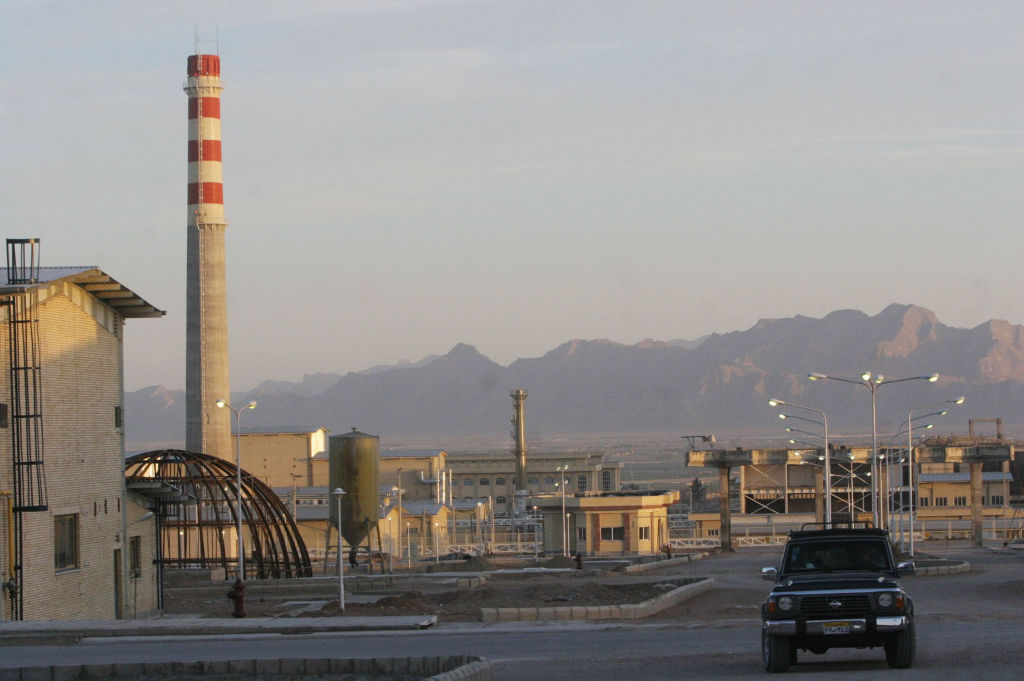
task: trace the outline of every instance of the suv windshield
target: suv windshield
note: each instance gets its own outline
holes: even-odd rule
[[[814,542],[791,544],[787,553],[783,567],[783,573],[850,571],[892,571],[884,545],[877,541],[851,540],[834,540],[827,542]]]

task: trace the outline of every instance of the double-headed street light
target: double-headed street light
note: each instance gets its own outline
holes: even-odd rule
[[[909,475],[908,485],[910,490],[909,531],[910,536],[909,545],[910,556],[914,557],[914,537],[916,498],[916,464],[912,441],[912,427],[913,415],[915,411],[943,406],[948,404],[955,405],[962,405],[966,400],[965,395],[952,399],[937,403],[916,407],[908,412],[907,424]]]
[[[228,408],[233,414],[235,419],[236,469],[236,526],[238,541],[238,581],[244,581],[245,570],[244,561],[244,546],[242,532],[242,507],[241,503],[242,493],[240,456],[240,410],[255,409],[257,405],[257,401],[251,401],[240,409],[235,409],[226,399],[220,399],[215,403],[218,408]]]
[[[859,379],[840,377],[817,372],[813,372],[808,375],[809,380],[832,380],[866,387],[869,391],[871,396],[872,416],[872,476],[871,487],[873,520],[875,527],[882,527],[881,516],[879,512],[878,493],[878,481],[877,414],[876,392],[879,386],[917,380],[923,380],[935,383],[941,377],[938,373],[895,379],[886,379],[884,375],[864,372]]]
[[[823,427],[824,439],[824,473],[825,487],[824,491],[825,497],[825,518],[826,527],[832,523],[831,500],[831,463],[829,447],[828,426],[828,421],[826,413],[815,408],[785,401],[778,399],[773,399],[769,401],[769,406],[786,406],[807,411],[818,414],[821,418],[820,422],[812,419],[784,413],[778,414],[781,419],[793,418],[814,423]]]

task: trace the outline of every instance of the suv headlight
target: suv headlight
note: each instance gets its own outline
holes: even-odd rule
[[[781,596],[777,598],[777,603],[778,609],[782,612],[790,612],[794,607],[795,603],[795,599],[791,596]]]
[[[877,594],[877,603],[880,609],[888,609],[892,608],[894,601],[894,597],[892,593],[885,592]]]

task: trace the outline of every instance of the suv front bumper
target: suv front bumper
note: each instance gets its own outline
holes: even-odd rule
[[[825,626],[841,622],[849,625],[849,634],[882,633],[904,630],[910,627],[910,618],[904,615],[886,616],[874,618],[874,626],[871,626],[871,620],[863,619],[801,620],[768,620],[763,622],[763,629],[766,634],[776,636],[794,636],[798,635],[825,636]]]

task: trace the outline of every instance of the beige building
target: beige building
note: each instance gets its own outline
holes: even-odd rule
[[[239,446],[242,469],[258,478],[270,487],[314,486],[327,484],[327,456],[329,432],[325,427],[266,427],[248,428],[243,425]],[[229,460],[234,463],[234,455]]]
[[[2,620],[61,620],[130,617],[152,612],[158,608],[158,578],[153,562],[156,551],[155,525],[144,498],[125,491],[123,467],[123,331],[127,318],[158,317],[164,314],[100,270],[92,267],[30,268],[7,267],[0,284],[0,356],[5,364],[0,389],[0,484],[4,514],[0,514],[0,579],[3,583]],[[7,262],[25,263],[23,248],[32,242],[19,242],[13,260],[9,241]]]
[[[978,438],[972,437],[931,438],[914,447],[914,480],[905,461],[906,450],[881,448],[880,453],[878,498],[884,502],[876,511],[883,525],[895,528],[901,523],[909,524],[910,498],[917,499],[914,525],[918,532],[929,533],[929,526],[947,528],[957,521],[962,532],[968,532],[972,522],[986,521],[985,529],[1007,530],[1016,510],[1009,504],[1015,458],[1020,456],[1017,445],[999,438]],[[804,448],[693,452],[689,453],[689,465],[704,465],[726,471],[731,482],[730,505],[734,516],[729,522],[738,524],[731,534],[770,534],[791,529],[785,520],[821,522],[824,516],[824,480],[823,451]],[[834,447],[832,451],[831,506],[834,520],[873,520],[871,448],[865,447]],[[697,538],[719,537],[721,530],[721,515],[708,513],[691,516]],[[972,489],[972,467],[976,469],[977,495]],[[764,522],[753,517],[778,516],[776,521]]]
[[[568,555],[607,556],[658,554],[669,541],[667,508],[679,501],[679,492],[675,490],[661,491],[643,491],[593,492],[563,497],[559,494],[534,495],[528,498],[527,504],[542,514],[544,527],[543,546],[546,553],[563,553],[563,547]]]
[[[514,503],[515,459],[511,453],[483,454],[449,453],[444,449],[380,450],[379,454],[380,520],[381,539],[384,551],[407,559],[411,550],[413,559],[433,555],[436,537],[439,552],[447,554],[449,545],[467,546],[509,536],[508,518]],[[272,486],[285,505],[291,509],[312,557],[321,557],[327,550],[325,537],[329,510],[329,455],[326,450],[329,433],[324,428],[269,429],[243,429],[241,448],[242,468]],[[606,463],[600,453],[530,454],[526,484],[530,494],[561,494],[560,472],[565,477],[568,494],[617,491],[620,485],[621,463]],[[492,515],[499,519],[497,526],[489,521]],[[374,531],[373,546],[376,551],[377,539]],[[629,551],[636,551],[638,539]]]

